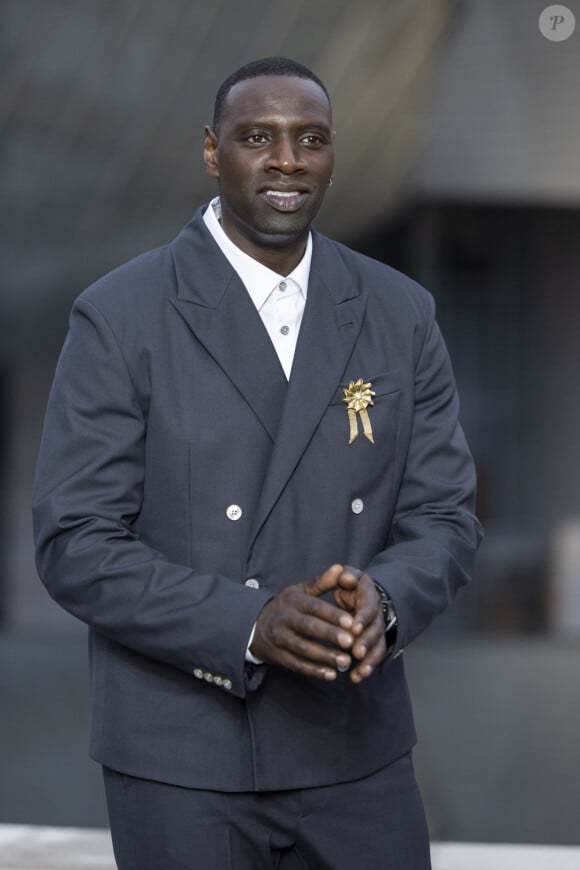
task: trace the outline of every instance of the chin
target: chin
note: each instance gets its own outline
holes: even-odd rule
[[[310,224],[304,225],[302,222],[299,226],[294,227],[282,226],[255,227],[255,236],[256,242],[264,246],[273,247],[283,247],[291,244],[306,236],[310,229]]]
[[[315,214],[308,215],[298,212],[293,214],[270,217],[266,220],[256,221],[256,230],[260,235],[269,236],[279,239],[283,238],[292,239],[297,239],[307,234],[315,217]]]

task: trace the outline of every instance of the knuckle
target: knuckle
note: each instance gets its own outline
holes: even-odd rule
[[[313,616],[309,616],[304,620],[303,627],[304,633],[310,636],[316,636],[321,634],[321,626],[320,621]]]
[[[271,626],[270,636],[271,640],[276,646],[280,646],[283,640],[284,636],[284,631],[280,623],[276,623]]]
[[[295,621],[293,625],[294,630],[301,636],[312,634],[311,633],[310,623],[312,622],[301,615]]]
[[[301,672],[300,662],[292,657],[287,657],[280,661],[283,666],[289,670],[296,672]]]
[[[296,590],[292,587],[288,587],[279,594],[281,606],[285,609],[294,606],[294,602],[296,598]]]
[[[298,636],[293,643],[293,649],[296,654],[303,658],[307,655],[308,647],[307,642]]]
[[[318,599],[312,596],[306,596],[301,603],[301,612],[308,614],[314,614],[318,611],[320,603]]]

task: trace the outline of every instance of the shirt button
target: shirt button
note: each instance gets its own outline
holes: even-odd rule
[[[202,679],[203,677],[203,673],[202,669],[198,668],[196,668],[193,672],[195,677],[198,679]]]
[[[250,578],[245,581],[245,586],[250,588],[257,589],[260,587],[259,581],[255,578]]]
[[[280,291],[285,291],[287,288],[287,284],[285,281],[281,281],[278,286]]]
[[[287,335],[289,334],[290,329],[288,325],[283,325],[280,329],[281,334],[286,336]]]
[[[232,521],[236,521],[240,519],[243,512],[241,506],[234,504],[230,504],[226,509],[226,517]]]
[[[364,509],[364,504],[363,500],[359,498],[354,498],[351,503],[351,508],[352,512],[356,515],[361,514]]]
[[[232,688],[232,682],[228,679],[224,679],[222,683],[223,688],[227,690],[231,690]]]

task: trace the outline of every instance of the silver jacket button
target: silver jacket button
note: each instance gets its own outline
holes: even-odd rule
[[[260,588],[260,586],[259,581],[255,578],[250,578],[245,581],[245,586],[251,588],[256,589]]]
[[[228,679],[227,678],[223,680],[222,684],[223,688],[227,690],[231,690],[232,688],[232,682]]]
[[[364,509],[364,504],[363,500],[359,498],[354,498],[351,503],[351,508],[352,512],[356,515],[361,514]]]
[[[203,677],[203,673],[202,669],[198,668],[195,668],[193,672],[194,676],[198,679],[202,679]]]
[[[226,517],[232,521],[236,521],[241,518],[243,513],[242,509],[239,505],[235,504],[230,504],[226,509]]]
[[[205,672],[203,675],[204,680],[208,682],[213,682],[213,674],[209,672]]]

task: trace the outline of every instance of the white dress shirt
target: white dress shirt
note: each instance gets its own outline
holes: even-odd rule
[[[312,253],[312,240],[309,232],[306,249],[302,260],[288,276],[280,275],[262,264],[244,252],[231,241],[224,231],[219,221],[221,213],[219,196],[210,203],[203,216],[205,224],[223,253],[239,276],[247,290],[261,318],[275,349],[287,379],[289,379],[301,322],[306,300]]]
[[[262,264],[238,248],[227,236],[220,223],[221,211],[220,199],[216,196],[203,214],[204,222],[224,255],[237,273],[249,294],[269,335],[286,377],[289,380],[307,295],[312,253],[312,240],[310,232],[303,258],[288,276],[280,275]],[[258,664],[263,663],[250,652],[255,630],[254,624],[248,642],[245,655],[246,661]]]

